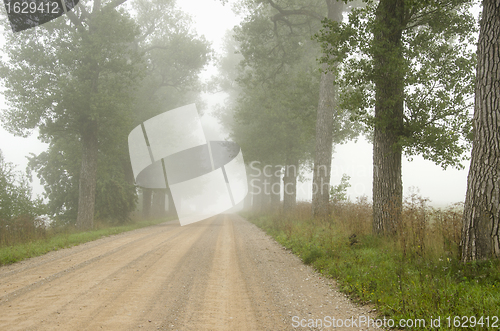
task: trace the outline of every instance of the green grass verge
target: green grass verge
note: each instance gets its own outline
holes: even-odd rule
[[[320,224],[305,220],[280,220],[276,217],[262,216],[248,219],[264,230],[284,246],[300,257],[305,263],[313,266],[324,275],[334,278],[342,291],[361,303],[370,304],[376,308],[379,316],[393,319],[396,327],[402,319],[422,319],[427,324],[406,329],[437,330],[500,330],[500,260],[463,264],[458,259],[444,256],[403,256],[402,251],[397,244],[386,239],[367,235],[357,236],[355,240],[338,230],[331,224]],[[441,321],[441,327],[430,327],[430,318],[435,319],[439,317]]]
[[[165,219],[155,219],[157,220],[140,221],[119,226],[112,226],[84,232],[56,233],[52,234],[49,232],[45,238],[9,246],[0,246],[0,265],[4,265],[11,264],[29,258],[42,255],[52,251],[77,245],[104,237],[145,227],[162,223],[168,221]]]

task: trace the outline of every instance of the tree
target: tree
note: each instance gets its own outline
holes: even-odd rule
[[[403,126],[404,108],[404,59],[402,45],[402,34],[406,24],[405,17],[408,13],[405,7],[405,0],[380,0],[375,13],[373,45],[372,49],[373,65],[373,82],[375,86],[375,118],[377,122],[374,129],[373,146],[373,227],[375,234],[393,234],[397,229],[402,209],[402,175],[401,160],[402,150],[399,144],[399,136],[404,134]]]
[[[149,189],[146,188],[142,189],[142,197],[143,195],[142,204],[142,217],[145,219],[149,219],[151,216],[151,212],[152,196],[153,192],[152,189]]]
[[[32,171],[36,172],[39,179],[45,190],[44,196],[48,199],[47,208],[50,215],[57,217],[65,222],[70,222],[76,220],[78,204],[78,193],[79,169],[81,162],[81,155],[79,143],[75,136],[68,133],[62,138],[55,137],[51,139],[48,150],[37,155],[32,155],[29,159],[28,168]]]
[[[500,258],[500,188],[499,179],[500,165],[500,136],[498,118],[500,118],[500,65],[498,59],[498,55],[500,40],[500,2],[496,0],[483,0],[483,7],[477,52],[478,58],[475,91],[474,134],[464,213],[461,247],[462,251],[462,260],[467,261],[491,258]]]
[[[349,128],[344,127],[347,113],[339,111],[337,104],[338,94],[333,70],[328,70],[327,66],[323,64],[320,82],[316,121],[315,148],[313,172],[312,216],[317,217],[326,217],[329,213],[329,193],[332,157],[333,151],[333,143],[340,143],[356,134]],[[303,2],[264,0],[260,1],[269,5],[275,10],[270,16],[276,32],[279,25],[284,26],[289,32],[288,36],[293,36],[299,27],[308,27],[309,38],[319,29],[318,24],[325,18],[331,20],[341,22],[343,11],[351,8],[342,1],[332,0],[319,0]]]
[[[287,48],[287,52],[300,58],[293,60],[286,57],[272,57],[272,62],[280,60],[282,64],[268,63],[267,58],[255,59],[252,53],[245,49],[241,52],[247,58],[252,58],[253,64],[247,67],[240,77],[239,83],[242,87],[242,93],[235,111],[235,120],[238,125],[235,130],[233,135],[245,154],[245,158],[251,161],[257,160],[264,166],[285,165],[284,180],[284,210],[288,212],[294,209],[296,198],[296,183],[300,164],[311,157],[312,144],[314,135],[315,107],[317,100],[317,91],[319,80],[319,75],[310,64],[315,59],[302,53],[308,47],[297,44],[296,49]],[[270,178],[266,172],[264,187],[268,196],[270,195]],[[281,66],[283,67],[268,76],[271,71]]]
[[[41,199],[33,200],[32,197],[32,192],[28,182],[27,178],[15,170],[15,166],[11,163],[5,160],[2,152],[0,150],[0,232],[3,230],[5,223],[9,224],[19,217],[26,216],[33,218],[44,213],[44,208]]]
[[[78,193],[79,173],[81,162],[81,154],[80,143],[77,135],[65,130],[63,134],[53,136],[50,141],[48,150],[37,155],[32,155],[28,165],[31,171],[36,172],[45,189],[45,195],[48,199],[48,212],[67,222],[74,222],[77,216],[78,204]],[[127,133],[123,127],[123,132],[117,132],[113,143],[102,140],[99,148],[96,181],[96,201],[94,213],[96,218],[103,220],[108,220],[116,222],[123,222],[129,219],[129,214],[135,210],[137,197],[133,179],[129,173],[129,158],[126,143]]]
[[[235,119],[236,125],[232,136],[241,147],[247,162],[256,161],[261,168],[260,173],[265,173],[262,179],[267,181],[261,190],[271,196],[271,182],[277,170],[275,165],[285,165],[286,170],[284,180],[285,187],[284,206],[285,211],[291,211],[295,205],[296,187],[299,165],[311,157],[311,152],[314,133],[314,122],[315,108],[313,103],[317,98],[317,78],[305,79],[299,76],[304,73],[291,69],[289,74],[280,75],[279,81],[274,81],[270,84],[265,84],[243,88],[244,95],[235,111]]]
[[[10,132],[26,135],[35,127],[39,128],[41,139],[50,143],[49,150],[29,162],[42,178],[50,201],[49,206],[53,213],[63,214],[68,219],[76,219],[79,228],[90,228],[94,217],[124,219],[135,209],[136,191],[128,154],[127,137],[132,128],[147,119],[182,103],[193,93],[189,88],[198,89],[197,74],[208,60],[208,43],[202,38],[196,39],[188,19],[173,7],[175,2],[170,0],[134,1],[134,18],[116,7],[126,1],[118,0],[103,4],[96,0],[91,7],[79,6],[74,12],[68,13],[69,22],[62,19],[46,24],[36,29],[10,36],[5,48],[10,58],[2,64],[2,76],[6,78],[7,98],[11,107],[3,119]]]
[[[350,183],[349,182],[350,178],[347,174],[343,174],[341,181],[338,185],[334,186],[331,187],[330,192],[330,197],[331,201],[335,203],[347,201],[348,200],[347,193],[347,188],[351,187]]]
[[[211,59],[211,49],[208,41],[202,36],[198,36],[192,27],[193,22],[186,14],[176,8],[174,0],[137,0],[132,2],[132,7],[141,32],[135,41],[135,45],[144,57],[145,66],[144,74],[134,93],[134,126],[138,125],[148,119],[169,110],[186,104],[195,100],[201,105],[201,101],[197,99],[202,88],[198,75]]]
[[[241,26],[235,29],[235,39],[226,36],[226,54],[219,62],[221,75],[215,81],[219,87],[230,94],[224,108],[219,110],[219,120],[231,133],[232,138],[240,145],[245,156],[245,161],[250,165],[250,178],[256,177],[260,179],[250,181],[250,187],[260,194],[254,196],[254,210],[275,208],[279,201],[279,177],[275,174],[280,170],[272,168],[283,166],[293,158],[297,161],[311,150],[304,147],[311,139],[313,131],[311,126],[314,122],[314,105],[316,101],[318,76],[313,67],[315,57],[308,56],[312,48],[307,45],[310,41],[301,36],[285,39],[281,39],[273,33],[261,33],[265,31],[272,32],[274,27],[266,14],[271,8],[259,6],[252,10]],[[295,195],[292,188],[288,184],[290,195],[285,194],[285,201]],[[292,207],[296,201],[293,197],[293,203],[285,205]],[[274,187],[274,195],[270,187]]]
[[[333,113],[333,104],[328,102],[334,90],[333,81],[325,81],[326,77],[333,77],[331,72],[319,73],[315,60],[320,54],[318,46],[309,39],[319,29],[321,19],[325,17],[326,3],[330,4],[330,13],[336,12],[338,6],[343,7],[341,2],[323,0],[303,2],[287,1],[262,1],[244,1],[248,15],[242,25],[236,31],[237,39],[241,42],[240,51],[245,59],[242,63],[244,68],[252,68],[239,80],[247,89],[243,92],[249,95],[261,88],[261,96],[246,99],[242,98],[240,104],[248,103],[248,121],[256,121],[256,109],[261,109],[262,113],[273,114],[273,118],[262,117],[262,122],[253,126],[259,133],[255,134],[252,139],[248,139],[248,147],[259,151],[260,155],[272,155],[274,160],[261,161],[270,164],[284,164],[289,167],[285,174],[292,174],[291,169],[295,169],[292,176],[286,179],[290,194],[285,196],[285,200],[295,201],[295,183],[297,179],[299,165],[312,156],[314,151],[310,141],[314,136],[314,127],[311,131],[308,123],[317,123],[316,118],[321,118],[322,124],[316,127],[316,146],[322,146],[316,154],[324,157],[320,161],[316,161],[315,169],[325,169],[322,173],[316,172],[315,181],[327,175],[328,180],[323,180],[324,186],[329,184],[332,148],[332,141],[340,142],[353,133],[351,125],[345,125],[347,117],[345,113]],[[313,200],[317,202],[321,193],[321,188],[314,192]],[[326,187],[324,203],[328,206],[328,187]],[[278,127],[272,127],[273,120],[283,124]],[[299,118],[308,119],[301,124],[297,122]],[[323,102],[322,106],[318,106],[318,96]],[[310,85],[313,80],[323,85]],[[272,131],[273,139],[265,139]],[[315,104],[314,115],[309,110]],[[280,142],[272,148],[269,147],[275,142]],[[327,165],[318,164],[324,159]],[[304,139],[306,131],[310,138]],[[294,206],[294,202],[284,205]],[[240,129],[234,132],[247,132]],[[250,149],[245,148],[246,156]],[[301,138],[302,145],[297,143]],[[250,92],[250,85],[254,92]]]
[[[203,103],[199,99],[199,94],[202,89],[198,76],[201,71],[211,59],[211,49],[209,44],[203,36],[198,36],[192,28],[192,21],[187,15],[176,8],[174,0],[135,0],[132,5],[141,29],[141,35],[136,40],[136,45],[143,55],[146,63],[145,76],[137,86],[135,94],[133,121],[134,125],[130,129],[140,124],[146,120],[171,109],[196,101],[199,110],[202,110]],[[176,212],[174,207],[172,195],[168,187],[164,193],[155,191],[156,200],[151,198],[153,192],[149,189],[143,189],[143,209],[145,217],[149,217],[151,202],[156,210],[165,209],[165,201],[158,198],[159,194],[167,194],[169,199],[169,213],[173,216]]]
[[[14,134],[27,135],[35,126],[39,128],[41,137],[46,141],[59,137],[63,140],[65,133],[70,133],[79,143],[81,150],[81,163],[79,171],[77,226],[83,229],[91,228],[93,224],[99,149],[107,143],[113,144],[118,132],[122,132],[127,125],[126,120],[131,104],[130,90],[139,77],[140,71],[140,56],[130,45],[138,35],[138,31],[132,19],[123,11],[115,8],[124,1],[114,1],[101,5],[101,1],[95,1],[91,12],[89,7],[79,6],[77,11],[68,12],[69,23],[63,19],[47,23],[40,27],[8,36],[4,50],[9,58],[2,63],[1,73],[5,80],[6,98],[10,107],[3,117],[6,128]]]
[[[329,199],[331,168],[333,150],[334,134],[333,127],[340,122],[342,116],[338,109],[337,101],[338,95],[338,90],[335,81],[334,71],[328,70],[327,65],[323,65],[321,81],[319,93],[319,99],[316,124],[316,134],[315,155],[313,173],[313,182],[312,213],[313,217],[326,217],[329,213]],[[327,19],[339,22],[342,21],[342,14],[344,7],[343,1],[331,0],[326,0],[327,8]]]
[[[335,68],[342,62],[340,84],[342,90],[340,104],[342,108],[351,109],[355,115],[352,119],[364,122],[373,133],[373,198],[374,234],[393,234],[397,230],[401,214],[402,200],[401,160],[403,152],[409,157],[418,154],[444,167],[451,166],[462,167],[460,162],[466,158],[465,152],[469,147],[471,125],[469,114],[475,56],[468,48],[475,30],[474,20],[469,11],[471,1],[446,0],[429,2],[406,0],[382,0],[376,4],[369,0],[366,7],[354,10],[350,15],[348,23],[328,22],[319,37],[325,51],[329,51],[330,57],[322,60]]]

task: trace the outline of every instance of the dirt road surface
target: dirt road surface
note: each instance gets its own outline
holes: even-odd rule
[[[299,258],[285,250],[257,227],[236,215],[220,215],[214,218],[182,227],[174,221],[109,237],[0,268],[0,330],[223,330],[331,330],[332,317],[350,325],[354,320],[354,326],[334,330],[373,330],[360,322],[377,318],[365,307],[358,307],[332,287],[331,282],[302,264]],[[316,321],[317,328],[310,324],[313,319],[320,319],[323,325]]]

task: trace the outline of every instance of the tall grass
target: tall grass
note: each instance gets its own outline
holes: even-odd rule
[[[8,222],[0,218],[0,246],[8,246],[20,243],[43,239],[46,238],[47,234],[45,227],[38,223],[32,216],[26,215],[18,216]]]
[[[0,223],[2,230],[0,230],[0,266],[20,261],[24,259],[41,255],[51,251],[73,246],[98,239],[107,236],[165,222],[171,219],[166,218],[149,220],[143,220],[136,218],[122,225],[115,225],[112,223],[101,220],[97,220],[94,224],[94,229],[89,231],[77,231],[74,225],[56,225],[46,229],[39,224],[32,218],[27,217],[18,219],[14,222],[7,224]]]
[[[331,217],[325,220],[315,220],[310,217],[310,203],[300,203],[294,216],[270,215],[252,215],[250,220],[264,229],[286,247],[302,258],[305,263],[313,265],[320,272],[336,279],[340,289],[360,302],[372,305],[381,315],[396,320],[421,318],[427,321],[427,326],[413,329],[429,329],[429,319],[441,317],[441,327],[432,329],[448,330],[452,329],[497,330],[500,326],[500,319],[496,328],[491,325],[492,317],[500,315],[500,262],[496,260],[476,262],[464,264],[460,261],[460,241],[462,205],[456,204],[443,209],[435,209],[428,206],[428,200],[413,192],[404,200],[401,222],[394,237],[379,237],[372,234],[372,214],[371,205],[365,197],[353,202],[338,202],[332,205]],[[453,325],[455,316],[475,316],[477,321],[483,316],[483,325],[468,322],[459,327]],[[489,315],[490,327],[484,322]],[[448,316],[452,324],[447,325]]]

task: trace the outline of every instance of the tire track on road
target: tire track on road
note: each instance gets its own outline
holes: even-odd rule
[[[374,317],[369,308],[357,306],[336,290],[333,283],[303,264],[299,258],[287,251],[254,225],[235,215],[220,215],[213,218],[181,227],[176,221],[101,239],[99,242],[59,251],[6,268],[0,268],[0,287],[5,293],[0,301],[0,330],[120,330],[264,330],[327,330],[332,328],[310,326],[294,328],[293,323],[295,317],[305,321],[319,320],[327,316],[343,319],[356,318],[362,315]],[[344,328],[335,330],[375,330],[367,327]]]

